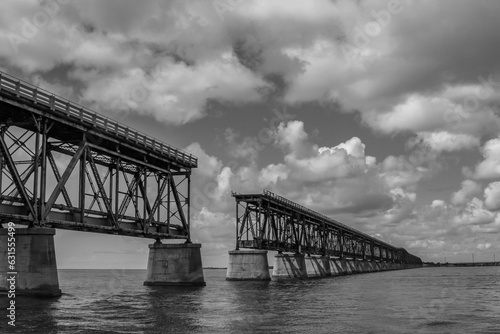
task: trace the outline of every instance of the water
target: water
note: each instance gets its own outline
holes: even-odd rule
[[[239,282],[225,281],[225,270],[205,270],[206,287],[146,287],[142,285],[146,272],[142,270],[63,270],[59,272],[60,285],[64,295],[58,299],[41,299],[17,297],[17,328],[7,326],[5,294],[1,296],[2,319],[0,325],[1,333],[206,333],[444,333],[500,333],[500,267],[473,267],[469,268],[430,268],[374,273],[303,281]]]

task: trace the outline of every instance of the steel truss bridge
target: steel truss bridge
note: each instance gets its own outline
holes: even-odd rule
[[[190,239],[190,181],[191,169],[197,167],[197,159],[193,156],[83,107],[4,73],[0,72],[0,223],[14,222],[31,226],[43,226],[74,230],[137,236],[158,239],[171,238]]]
[[[316,212],[266,190],[261,194],[242,194],[232,193],[236,200],[236,236],[237,234],[236,249],[245,248],[323,255],[348,258],[422,265],[421,259],[409,253],[404,249],[395,247],[343,224],[335,220]]]

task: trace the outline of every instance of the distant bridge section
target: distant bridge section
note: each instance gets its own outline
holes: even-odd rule
[[[500,262],[462,262],[458,263],[452,263],[434,264],[430,266],[436,266],[455,267],[474,267],[493,266],[500,266]]]
[[[4,73],[0,72],[0,223],[15,222],[21,224],[153,238],[158,239],[171,238],[190,239],[190,181],[191,169],[197,167],[197,158],[90,110]]]
[[[412,265],[422,265],[421,259],[409,253],[404,249],[393,246],[352,228],[326,216],[304,207],[285,198],[264,189],[263,194],[244,194],[232,193],[236,200],[236,213],[237,217],[236,230],[236,249],[243,248],[312,254],[333,256],[343,258],[400,263]]]

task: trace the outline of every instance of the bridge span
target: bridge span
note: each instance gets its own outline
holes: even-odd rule
[[[279,278],[301,277],[299,278],[328,276],[349,273],[411,268],[423,266],[421,259],[409,253],[405,249],[396,247],[375,238],[264,189],[262,194],[232,194],[236,201],[236,249],[229,252],[229,263],[227,275],[228,280],[270,279],[267,256],[267,251],[277,251],[273,269],[273,276]]]
[[[192,244],[190,236],[190,185],[191,169],[197,167],[197,158],[185,152],[77,104],[0,71],[0,239],[2,247],[0,251],[0,290],[5,290],[7,272],[18,272],[18,291],[55,295],[59,293],[53,238],[55,228],[156,239],[150,250],[146,284],[204,284],[199,246]],[[17,256],[15,268],[6,270],[8,230],[1,225],[16,223],[15,233]],[[187,244],[161,244],[161,239],[176,239]],[[36,263],[36,258],[47,257],[47,263]]]

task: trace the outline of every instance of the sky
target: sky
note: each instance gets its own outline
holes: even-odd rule
[[[500,234],[500,26],[498,1],[443,0],[439,1],[258,0],[172,1],[72,1],[3,0],[0,13],[0,70],[26,80],[196,155],[200,162],[192,177],[192,241],[202,244],[203,266],[227,266],[228,251],[235,248],[235,203],[230,192],[253,193],[267,189],[412,253],[426,261],[441,262],[477,261],[491,261],[500,251],[497,241]],[[58,268],[146,268],[149,240],[59,230],[55,236]]]

